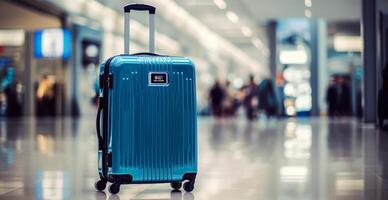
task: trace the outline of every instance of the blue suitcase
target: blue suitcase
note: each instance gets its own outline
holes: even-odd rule
[[[183,188],[188,192],[193,191],[197,170],[197,139],[195,69],[190,59],[180,57],[164,56],[154,54],[154,24],[155,8],[151,6],[142,4],[131,4],[124,7],[125,25],[125,54],[113,56],[100,66],[100,94],[96,125],[99,144],[98,160],[100,180],[95,183],[95,188],[100,191],[105,189],[107,182],[111,182],[108,192],[115,194],[119,192],[121,184],[140,183],[171,183],[172,189],[180,189],[184,180]],[[144,10],[150,13],[150,53],[129,54],[129,14],[131,10]]]

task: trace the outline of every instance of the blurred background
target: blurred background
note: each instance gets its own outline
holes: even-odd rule
[[[124,27],[122,7],[130,3],[147,3],[156,7],[156,53],[188,57],[194,61],[196,70],[200,173],[198,188],[189,199],[256,199],[260,197],[264,199],[386,199],[386,155],[388,120],[388,0],[162,0],[123,1],[116,0],[0,0],[0,199],[106,199],[104,195],[95,193],[91,188],[97,175],[96,164],[97,147],[94,128],[98,99],[98,82],[99,64],[114,55],[124,53]],[[148,52],[148,13],[131,13],[131,53]],[[139,190],[131,189],[124,197],[140,199],[152,193],[154,199],[164,195],[167,187],[153,186],[139,186]],[[232,175],[227,185],[222,179],[237,169],[243,172]],[[166,199],[179,199],[171,193]]]
[[[244,115],[253,119],[262,114],[268,116],[290,116],[333,115],[362,116],[362,90],[363,64],[362,59],[363,41],[361,35],[361,1],[338,1],[291,0],[283,2],[290,6],[279,6],[279,2],[267,1],[245,1],[204,0],[182,1],[144,1],[157,6],[157,23],[156,45],[158,54],[186,56],[193,59],[197,72],[198,110],[201,115],[239,116]],[[54,0],[52,1],[1,1],[1,19],[0,24],[1,116],[55,116],[70,115],[75,116],[95,114],[98,64],[113,55],[123,53],[123,24],[122,5],[133,1],[74,0],[68,1]],[[137,13],[133,18],[131,45],[131,53],[148,51],[148,19],[144,13]]]

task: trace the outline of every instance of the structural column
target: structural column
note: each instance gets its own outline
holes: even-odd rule
[[[362,0],[362,32],[364,45],[363,54],[363,68],[364,66],[363,86],[364,121],[370,123],[376,123],[376,110],[377,112],[376,101],[377,94],[376,87],[376,82],[377,78],[376,73],[376,13],[376,0]]]
[[[311,46],[311,75],[310,77],[312,106],[311,113],[312,116],[320,116],[321,111],[325,110],[326,106],[325,100],[326,88],[328,83],[327,62],[327,34],[326,25],[325,21],[321,20],[310,20]]]
[[[34,83],[35,71],[34,66],[32,62],[33,48],[33,33],[31,32],[27,32],[26,30],[25,37],[24,59],[24,78],[25,92],[23,102],[24,100],[24,115],[29,116],[34,116],[35,114],[35,95],[34,90],[35,92]]]
[[[267,25],[267,35],[268,39],[269,55],[269,59],[270,73],[271,79],[275,80],[276,79],[277,67],[277,47],[276,49],[277,44],[276,31],[276,21],[270,21]]]
[[[319,29],[318,36],[319,45],[318,48],[318,58],[319,56],[318,65],[319,66],[317,71],[318,73],[318,104],[320,109],[320,113],[328,111],[327,110],[327,106],[326,97],[327,89],[329,82],[329,77],[327,61],[327,56],[328,44],[327,40],[328,36],[327,27],[327,23],[323,20],[318,20],[318,31]]]

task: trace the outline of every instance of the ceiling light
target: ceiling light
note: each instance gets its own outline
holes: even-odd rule
[[[239,17],[235,13],[231,11],[227,11],[226,15],[229,20],[233,23],[237,23],[239,21]]]
[[[225,1],[223,0],[213,0],[213,1],[218,8],[222,10],[225,9],[226,9],[227,5]]]
[[[254,46],[259,49],[263,49],[263,44],[261,40],[257,38],[254,38],[251,40]]]
[[[242,28],[241,26],[241,31],[244,36],[248,37],[252,36],[252,31],[249,27],[245,26],[243,26]]]
[[[280,176],[281,174],[282,179],[285,178],[304,178],[308,175],[308,169],[304,166],[283,166],[285,167],[281,167],[280,172]]]
[[[308,61],[308,56],[306,51],[304,50],[281,50],[279,56],[279,60],[281,64],[306,64]]]
[[[259,38],[252,38],[252,40],[251,41],[256,48],[259,49],[264,56],[268,56],[270,52],[269,51],[269,50],[263,43]]]
[[[21,46],[24,44],[25,36],[25,31],[20,29],[16,29],[18,30],[0,30],[0,45],[3,46]]]
[[[305,6],[308,7],[312,7],[312,1],[310,0],[305,0]]]
[[[312,17],[312,13],[310,9],[305,9],[305,17],[309,18]]]
[[[347,36],[335,35],[334,38],[334,49],[339,52],[359,52],[362,50],[363,44],[362,38],[359,36]]]
[[[268,48],[262,48],[261,51],[263,55],[267,57],[267,55],[268,57],[270,53],[268,49]]]

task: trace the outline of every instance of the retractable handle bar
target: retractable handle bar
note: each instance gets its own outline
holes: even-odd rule
[[[129,54],[130,46],[130,12],[131,10],[142,11],[148,11],[149,13],[149,52],[151,53],[155,53],[155,16],[156,8],[150,5],[142,4],[129,4],[125,6],[124,7],[124,52],[125,54]]]

